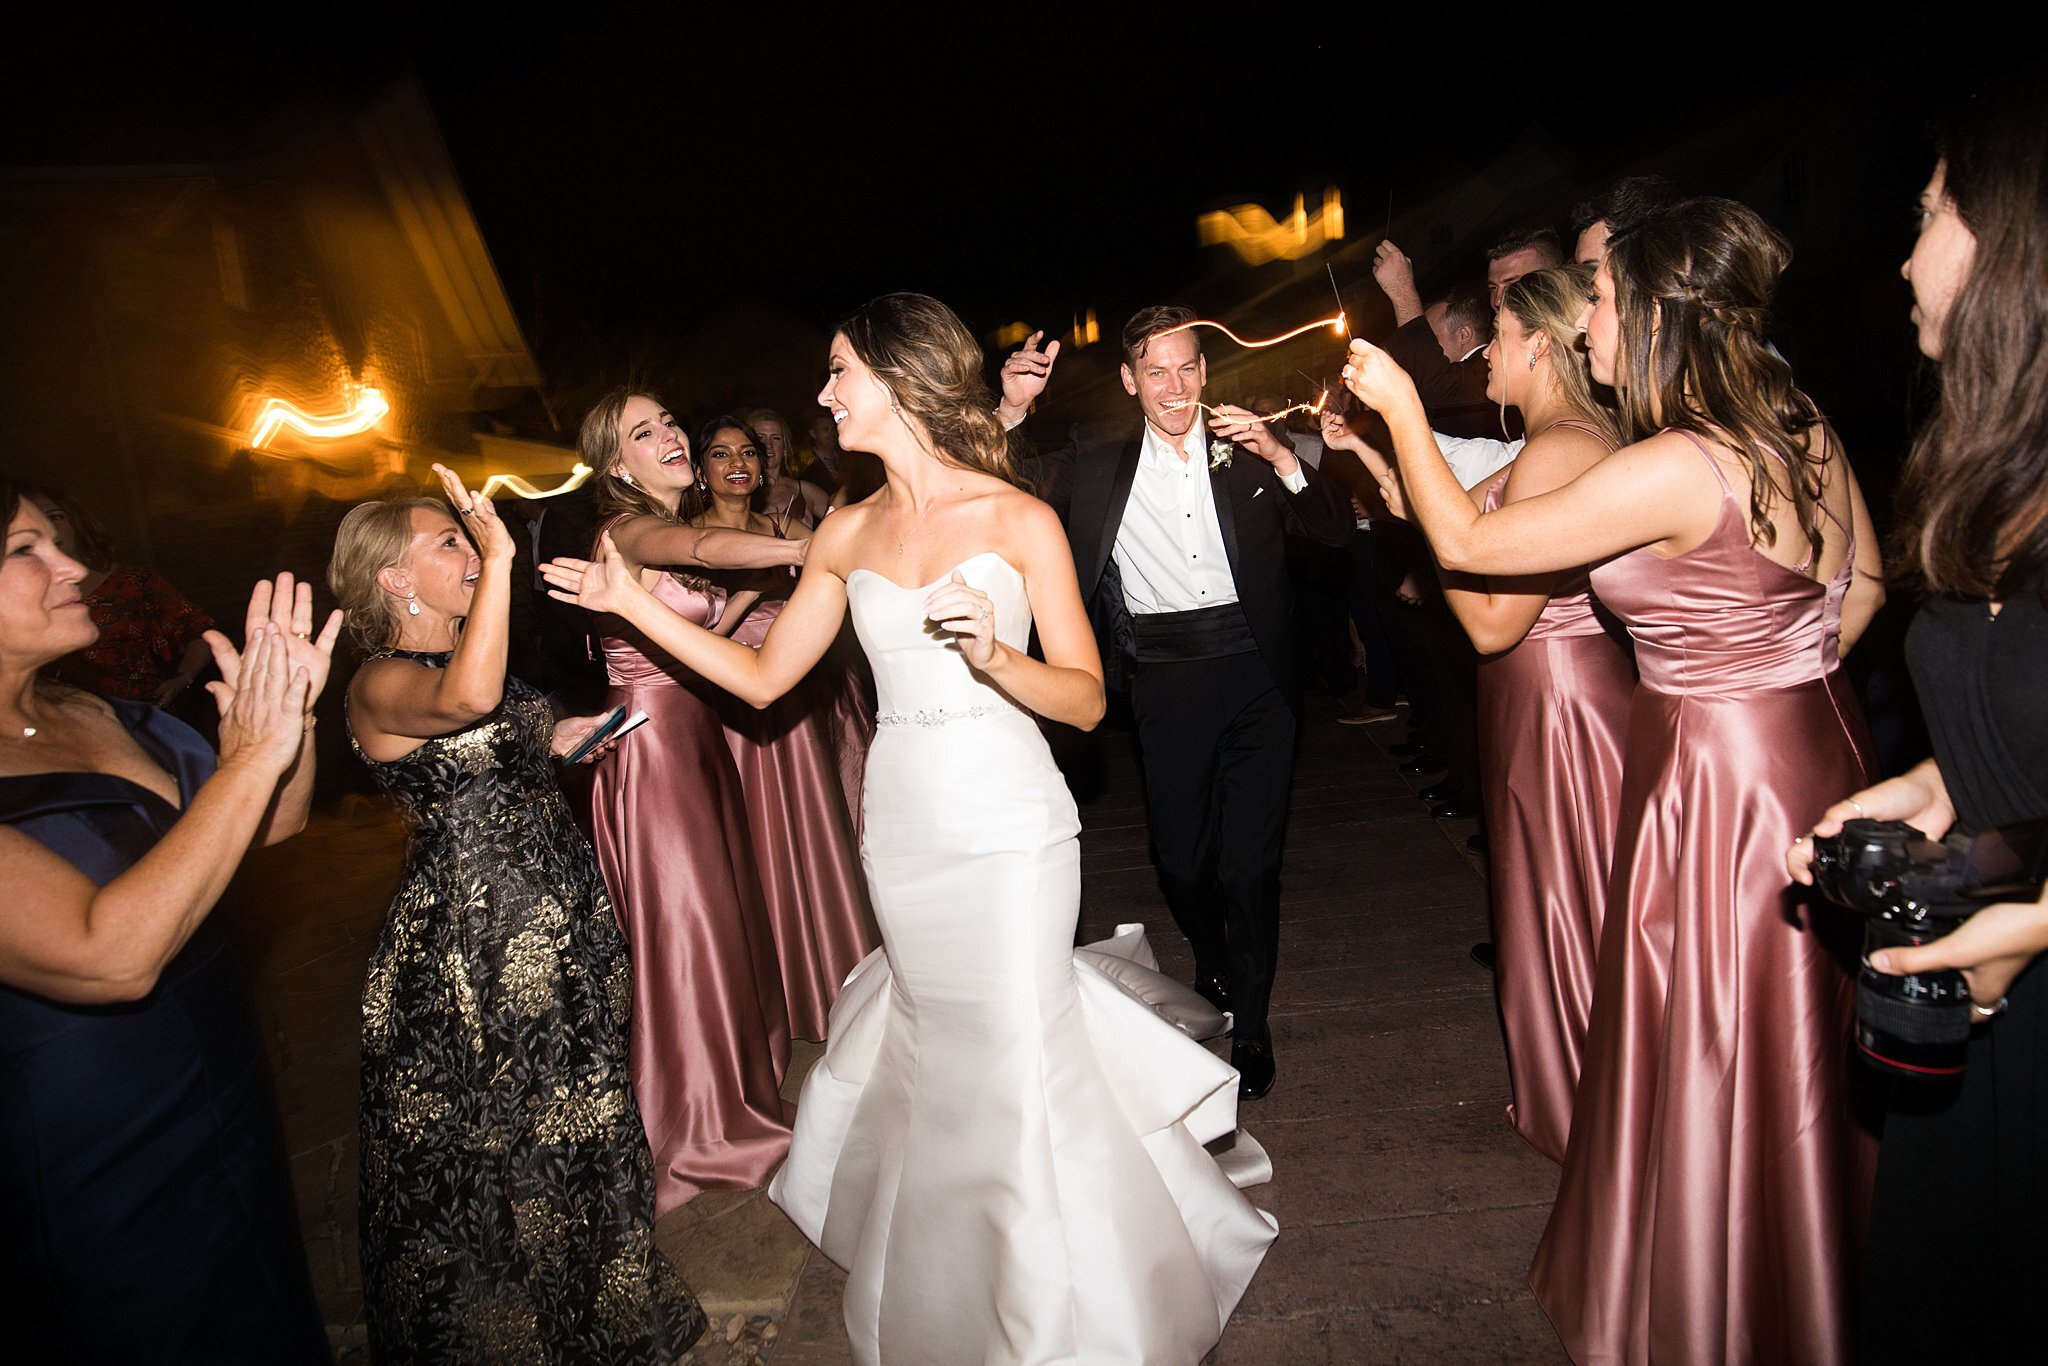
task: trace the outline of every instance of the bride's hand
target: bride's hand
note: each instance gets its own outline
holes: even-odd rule
[[[928,599],[924,605],[926,617],[936,625],[953,633],[967,662],[976,669],[987,669],[994,659],[996,651],[993,605],[986,594],[968,585],[957,568],[949,577],[949,581]]]
[[[539,566],[542,575],[550,585],[550,596],[595,612],[623,613],[635,595],[647,592],[607,532],[600,536],[596,559],[589,561],[565,557],[557,558]]]

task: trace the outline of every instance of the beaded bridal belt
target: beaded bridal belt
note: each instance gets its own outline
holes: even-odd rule
[[[963,708],[923,708],[906,712],[878,712],[875,717],[876,726],[913,726],[929,729],[1023,710],[1011,704],[984,704]]]

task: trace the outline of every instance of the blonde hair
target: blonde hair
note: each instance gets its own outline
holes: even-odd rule
[[[340,522],[326,573],[327,585],[344,611],[350,637],[366,652],[394,644],[399,634],[398,610],[393,597],[377,580],[381,570],[404,564],[413,536],[412,514],[420,508],[453,518],[446,505],[433,499],[372,500],[353,507]]]
[[[942,302],[921,294],[904,292],[884,295],[862,306],[837,328],[855,354],[881,381],[902,413],[916,418],[930,438],[934,453],[946,462],[1022,484],[1008,435],[995,413],[995,400],[983,375],[985,357],[979,345],[958,317]]]
[[[1523,275],[1505,287],[1500,309],[1513,315],[1525,332],[1548,337],[1550,370],[1566,403],[1576,416],[1599,427],[1615,448],[1624,443],[1620,412],[1596,396],[1587,356],[1579,345],[1580,336],[1577,323],[1593,283],[1595,268],[1589,263],[1548,268]]]

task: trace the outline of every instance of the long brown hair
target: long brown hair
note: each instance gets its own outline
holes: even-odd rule
[[[1609,239],[1607,262],[1613,281],[1621,334],[1616,384],[1625,423],[1635,438],[1669,427],[1733,445],[1749,466],[1751,541],[1773,545],[1777,532],[1769,513],[1781,495],[1772,476],[1773,463],[1782,466],[1800,529],[1817,558],[1823,545],[1821,499],[1825,466],[1836,439],[1814,403],[1794,386],[1789,365],[1770,350],[1764,337],[1776,285],[1793,254],[1788,241],[1745,205],[1723,198],[1694,198],[1642,219]]]
[[[984,376],[985,354],[959,318],[942,302],[922,294],[903,292],[881,296],[862,306],[837,327],[858,358],[879,378],[903,412],[916,418],[929,436],[934,451],[942,460],[1022,485],[1008,434],[995,414],[995,401]]]
[[[1578,417],[1597,426],[1615,448],[1622,444],[1620,415],[1596,394],[1587,356],[1581,347],[1577,321],[1592,283],[1595,268],[1589,265],[1566,265],[1531,272],[1506,285],[1500,307],[1513,315],[1525,332],[1545,334],[1549,341],[1550,369],[1568,406]]]
[[[1954,596],[2006,598],[2034,579],[2048,601],[2048,169],[2048,120],[2038,90],[2017,87],[2008,93],[1965,101],[1951,113],[1937,137],[1946,193],[1977,241],[1970,269],[1949,307],[1940,338],[1939,406],[1916,437],[1898,489],[1900,562],[1930,591]]]
[[[580,460],[592,469],[596,491],[594,503],[599,516],[608,520],[621,514],[650,515],[669,522],[680,522],[680,517],[627,478],[621,464],[623,445],[619,428],[625,406],[634,396],[647,398],[667,412],[667,406],[659,397],[628,385],[609,390],[587,411],[580,426],[578,444]],[[682,431],[687,456],[695,469],[695,452],[689,446],[688,432]]]

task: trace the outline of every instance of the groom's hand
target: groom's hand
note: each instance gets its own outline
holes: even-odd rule
[[[1273,466],[1275,473],[1284,478],[1291,476],[1298,470],[1299,464],[1290,445],[1275,435],[1265,422],[1259,421],[1256,414],[1236,405],[1222,405],[1211,409],[1209,429],[1213,435],[1232,441],[1257,455]]]
[[[1002,399],[997,408],[997,414],[1006,427],[1014,427],[1028,415],[1029,409],[1046,387],[1060,344],[1056,339],[1040,351],[1039,344],[1044,335],[1042,330],[1032,334],[1023,347],[1006,359],[1001,370]]]

